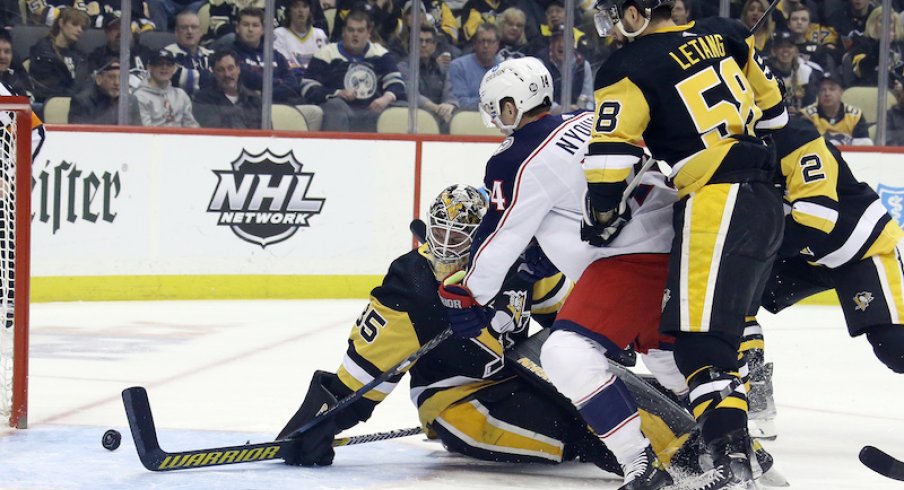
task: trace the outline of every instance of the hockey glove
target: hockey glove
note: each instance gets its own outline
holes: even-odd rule
[[[495,332],[500,334],[507,333],[518,333],[526,330],[529,325],[531,316],[530,308],[532,301],[533,281],[525,281],[519,273],[511,276],[504,282],[502,290],[491,303],[492,317],[490,321],[490,328]]]
[[[482,330],[490,324],[492,310],[482,306],[476,301],[468,288],[460,283],[465,275],[465,271],[459,271],[448,276],[441,282],[438,293],[442,304],[446,307],[450,325],[456,337],[465,338],[473,338],[479,336]]]
[[[319,423],[299,435],[290,435],[295,430],[337,404],[337,399],[324,385],[325,376],[335,376],[326,371],[316,371],[312,378],[306,397],[298,411],[293,416],[277,437],[278,440],[290,436],[298,442],[284,450],[282,456],[286,465],[303,466],[327,466],[332,464],[334,457],[334,452],[332,444],[334,437],[340,431],[332,414]]]
[[[631,219],[631,213],[626,201],[620,201],[615,208],[604,211],[600,211],[595,208],[591,199],[591,194],[588,190],[585,195],[581,228],[581,239],[594,246],[601,247],[609,244],[617,237],[623,226]]]
[[[521,262],[517,269],[517,273],[518,277],[525,281],[532,283],[553,275],[559,272],[555,266],[545,254],[539,244],[535,241],[532,241],[520,256]]]

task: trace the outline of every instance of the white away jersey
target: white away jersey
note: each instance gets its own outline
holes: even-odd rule
[[[647,172],[630,201],[632,218],[613,242],[608,247],[594,247],[580,240],[581,213],[586,185],[582,164],[588,145],[594,118],[590,111],[571,114],[546,116],[519,129],[506,139],[487,163],[484,184],[490,195],[489,208],[472,247],[471,262],[465,283],[481,304],[486,304],[496,296],[509,269],[534,236],[553,264],[570,279],[577,280],[588,265],[597,259],[633,253],[669,253],[672,237],[672,207],[678,195],[666,182],[665,177],[655,169]]]

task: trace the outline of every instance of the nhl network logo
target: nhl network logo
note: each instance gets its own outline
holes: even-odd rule
[[[218,213],[218,226],[229,226],[237,236],[246,241],[265,247],[288,239],[301,227],[308,227],[310,217],[321,212],[325,198],[308,198],[307,193],[314,174],[302,171],[302,164],[295,157],[293,152],[278,156],[267,150],[259,154],[249,154],[245,149],[232,164],[232,170],[214,171],[218,178],[218,183],[208,208],[208,212]]]

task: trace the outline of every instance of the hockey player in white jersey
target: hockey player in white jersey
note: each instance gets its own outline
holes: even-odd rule
[[[610,372],[604,352],[634,344],[659,382],[682,397],[688,389],[668,350],[669,338],[659,335],[658,326],[667,271],[667,260],[673,235],[671,221],[676,194],[657,170],[647,171],[627,204],[633,217],[617,229],[613,228],[608,246],[596,247],[582,241],[580,234],[586,181],[581,163],[590,137],[594,114],[587,112],[559,115],[549,114],[553,92],[550,74],[540,61],[532,57],[505,61],[487,72],[480,87],[480,110],[488,125],[495,125],[509,135],[488,162],[484,183],[489,194],[489,207],[472,248],[470,268],[461,284],[442,283],[439,293],[449,311],[450,322],[458,335],[475,335],[493,313],[485,307],[498,293],[507,272],[531,240],[535,238],[552,263],[576,284],[557,317],[541,353],[542,367],[556,387],[573,402],[587,423],[614,454],[624,469],[624,490],[658,489],[673,482],[642,432],[637,406],[624,384]]]

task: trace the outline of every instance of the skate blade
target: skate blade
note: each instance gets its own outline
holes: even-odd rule
[[[775,440],[777,437],[777,428],[774,419],[748,419],[748,430],[750,437],[768,440]]]
[[[790,483],[774,466],[767,472],[761,475],[757,482],[759,485],[767,487],[778,488],[791,487]]]

